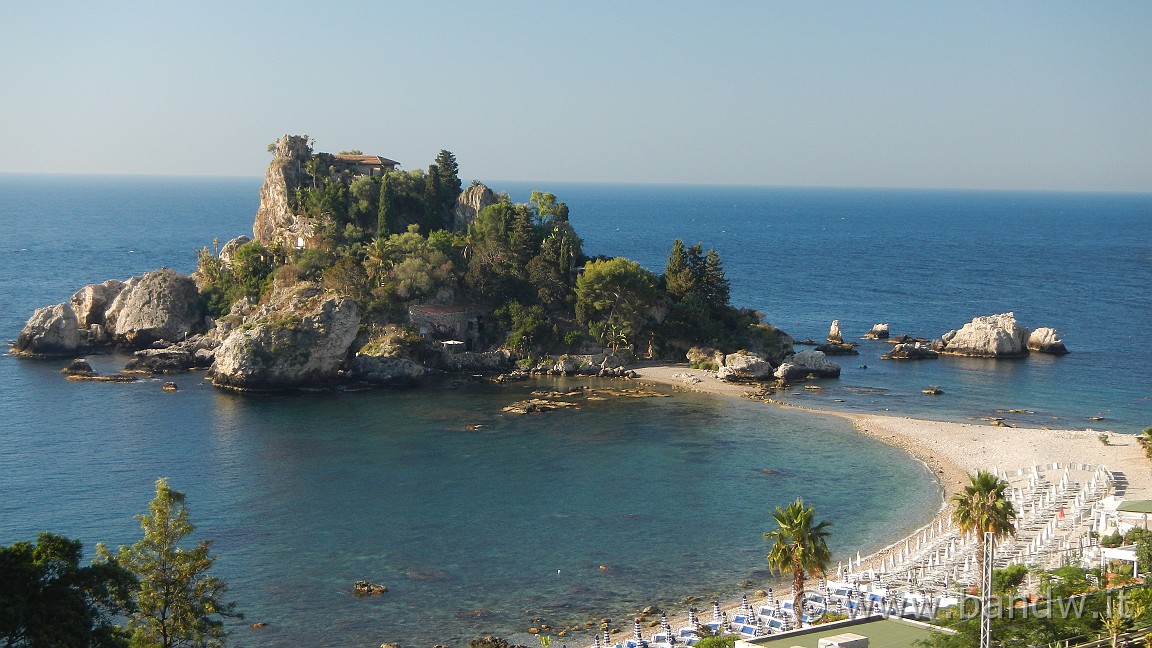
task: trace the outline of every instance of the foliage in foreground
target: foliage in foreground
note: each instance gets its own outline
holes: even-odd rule
[[[114,559],[102,545],[97,550],[108,561],[118,563],[136,575],[140,585],[135,594],[136,607],[128,617],[133,647],[222,646],[226,635],[221,618],[242,616],[235,612],[235,604],[222,602],[228,583],[207,573],[216,558],[209,553],[210,542],[204,539],[191,549],[180,548],[179,543],[195,530],[188,517],[184,494],[170,488],[165,477],[156,481],[156,495],[150,504],[148,514],[137,516],[145,536],[132,546],[121,546]]]
[[[64,646],[102,648],[117,648],[129,645],[126,633],[114,623],[117,617],[130,611],[132,607],[131,595],[137,583],[131,572],[114,563],[100,562],[81,568],[82,542],[47,532],[38,534],[35,544],[21,541],[0,549],[0,643],[6,646]]]

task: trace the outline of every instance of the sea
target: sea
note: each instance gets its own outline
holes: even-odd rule
[[[500,409],[538,388],[570,388],[587,381],[555,378],[505,386],[447,376],[419,388],[314,394],[230,394],[213,389],[199,372],[176,377],[180,391],[166,394],[157,379],[124,384],[66,382],[59,373],[64,361],[20,359],[0,354],[0,546],[49,530],[82,540],[89,557],[98,541],[113,547],[136,541],[157,477],[184,492],[197,539],[211,540],[219,575],[246,618],[227,623],[235,646],[461,646],[484,634],[535,645],[528,627],[582,627],[608,617],[626,629],[636,611],[649,606],[674,614],[777,584],[764,561],[774,508],[801,497],[832,525],[831,547],[838,561],[885,545],[925,522],[942,504],[940,485],[926,467],[895,448],[855,434],[843,418],[679,391],[666,398],[618,398],[536,416],[505,415]],[[1135,433],[1152,424],[1152,347],[1145,338],[1152,316],[1152,195],[491,182],[521,202],[536,188],[566,201],[587,253],[627,256],[660,273],[673,238],[714,248],[721,254],[735,304],[754,308],[797,340],[825,338],[834,319],[851,341],[879,322],[894,333],[934,339],[978,316],[1012,311],[1023,326],[1058,328],[1071,354],[1015,359],[880,360],[888,344],[860,340],[859,355],[837,357],[842,376],[777,396],[804,407],[959,421],[999,417],[1008,424]],[[0,339],[13,340],[36,307],[62,302],[83,285],[166,267],[190,273],[198,250],[251,231],[260,178],[0,175]],[[101,373],[118,370],[126,357],[112,353],[89,358]],[[387,585],[384,596],[353,596],[356,579]],[[590,645],[588,631],[571,631],[553,644]],[[940,387],[942,396],[921,394],[928,384]]]

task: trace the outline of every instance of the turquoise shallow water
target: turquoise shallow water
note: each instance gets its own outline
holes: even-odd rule
[[[61,363],[0,358],[0,544],[48,530],[112,545],[134,541],[155,477],[166,476],[188,495],[193,518],[221,555],[218,566],[249,620],[271,623],[260,634],[238,623],[236,645],[376,645],[385,640],[420,646],[524,629],[540,616],[557,625],[605,615],[622,617],[642,605],[675,606],[685,596],[739,595],[744,580],[767,583],[762,539],[772,508],[801,494],[834,524],[834,549],[841,553],[879,546],[922,522],[939,504],[938,486],[922,466],[901,452],[854,435],[843,420],[700,396],[610,401],[540,417],[510,417],[497,412],[531,386],[436,385],[423,389],[336,395],[241,396],[218,393],[193,374],[178,378],[181,391],[164,395],[156,382],[122,385],[67,383],[57,373]],[[1148,197],[590,186],[552,187],[568,203],[589,252],[627,254],[658,270],[672,237],[713,242],[723,254],[736,302],[760,309],[797,338],[821,336],[835,317],[849,333],[888,319],[896,331],[934,336],[979,314],[1014,309],[1027,324],[1060,327],[1074,354],[1014,362],[954,360],[897,365],[876,360],[883,347],[866,345],[820,393],[790,396],[802,403],[960,419],[1008,407],[1033,408],[1035,420],[1077,423],[1101,410],[1118,431],[1137,431],[1149,421],[1150,352],[1131,338],[1148,316],[1152,240]],[[257,199],[256,179],[1,177],[0,332],[12,339],[34,307],[60,301],[82,285],[165,266],[191,271],[195,249],[249,230]],[[393,591],[380,598],[351,598],[350,582],[360,577],[386,583]],[[999,237],[963,238],[961,232],[994,227]],[[93,360],[103,370],[114,370],[123,359],[103,355]],[[945,397],[920,397],[924,384],[942,385]]]

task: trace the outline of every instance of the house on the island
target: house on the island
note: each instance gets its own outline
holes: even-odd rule
[[[388,171],[395,170],[400,163],[377,155],[345,154],[337,154],[333,163],[338,172],[348,171],[354,175],[360,175],[372,177],[382,175]]]
[[[483,329],[483,319],[479,309],[471,305],[448,305],[421,304],[409,306],[409,320],[423,338],[442,342],[446,350],[453,351],[461,349],[471,351],[476,349]]]

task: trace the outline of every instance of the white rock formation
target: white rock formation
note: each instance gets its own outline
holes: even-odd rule
[[[751,380],[762,380],[773,376],[773,366],[761,356],[754,354],[733,353],[724,356],[724,364],[718,368],[717,376],[721,379],[730,381]]]
[[[819,378],[830,378],[839,377],[841,369],[838,365],[828,360],[823,352],[812,350],[804,350],[794,354],[776,369],[774,373],[775,377],[788,381],[802,379],[810,375]]]
[[[889,339],[889,323],[878,323],[873,325],[869,331],[865,333],[863,337],[867,339]]]
[[[983,357],[1015,357],[1027,355],[1028,351],[1027,344],[1030,333],[1028,329],[1018,325],[1012,312],[997,315],[977,317],[960,329],[950,331],[942,336],[936,350],[946,354]]]
[[[842,343],[843,341],[842,334],[838,320],[833,320],[826,340],[831,343]]]
[[[1069,353],[1056,329],[1048,327],[1041,327],[1033,331],[1029,337],[1027,345],[1028,350],[1043,353],[1061,355]]]
[[[16,355],[36,356],[41,355],[69,355],[75,353],[80,346],[81,338],[76,314],[69,302],[36,309],[20,333],[12,351]]]
[[[135,347],[147,346],[158,340],[179,341],[194,333],[201,324],[203,316],[199,299],[199,293],[192,278],[167,269],[162,269],[147,273],[138,279],[134,278],[125,283],[106,312],[104,317],[108,332],[119,345]]]

